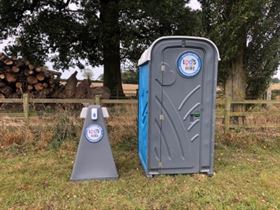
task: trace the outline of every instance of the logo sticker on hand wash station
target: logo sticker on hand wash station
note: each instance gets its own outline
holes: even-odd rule
[[[103,129],[100,125],[96,124],[91,124],[93,125],[89,125],[85,130],[85,136],[87,140],[91,143],[96,143],[100,141],[103,137],[104,133]]]
[[[191,52],[183,52],[185,53],[181,54],[179,58],[178,57],[177,66],[179,71],[182,76],[187,77],[191,77],[196,75],[200,72],[202,64],[200,57],[195,53]]]

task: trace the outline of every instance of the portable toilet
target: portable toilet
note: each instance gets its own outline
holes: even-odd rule
[[[185,36],[169,36],[157,39],[142,55],[138,62],[139,70],[138,139],[138,148],[140,160],[147,175],[166,174],[194,173],[203,172],[213,175],[214,144],[215,110],[215,103],[218,61],[220,61],[219,52],[215,44],[210,40],[205,38]]]

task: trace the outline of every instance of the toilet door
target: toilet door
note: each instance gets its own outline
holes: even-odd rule
[[[162,52],[161,70],[162,74],[162,79],[157,81],[159,82],[161,87],[161,96],[157,99],[161,106],[161,114],[160,119],[161,133],[159,142],[161,166],[162,168],[167,169],[178,168],[187,169],[191,172],[199,171],[199,158],[201,133],[202,101],[203,62],[204,54],[202,50],[183,47],[167,47]]]

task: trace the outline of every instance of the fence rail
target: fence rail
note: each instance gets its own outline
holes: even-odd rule
[[[22,116],[28,121],[29,115],[30,117],[29,108],[29,104],[93,104],[97,105],[104,104],[136,104],[139,102],[135,99],[101,99],[99,95],[96,95],[95,98],[91,99],[55,99],[49,98],[51,99],[46,99],[30,98],[27,94],[23,94],[23,97],[18,99],[9,98],[5,99],[0,99],[0,103],[11,104],[22,104],[23,106],[23,113],[5,113],[3,114],[12,117],[22,117]],[[0,112],[0,117],[3,113],[1,114]]]
[[[23,94],[23,98],[17,99],[0,99],[0,103],[17,104],[23,104],[23,113],[5,113],[12,117],[16,117],[20,116],[24,117],[27,121],[30,115],[29,110],[29,104],[94,104],[98,105],[103,104],[137,104],[139,100],[135,99],[101,99],[98,95],[92,99],[45,99],[29,98],[28,94]],[[257,127],[268,128],[276,128],[280,127],[280,125],[269,125],[261,126],[255,125],[251,126],[239,125],[231,125],[231,117],[245,117],[251,114],[258,115],[264,112],[257,111],[259,112],[246,112],[248,111],[237,112],[231,111],[234,105],[244,105],[242,106],[249,105],[280,105],[280,101],[266,100],[251,100],[237,101],[233,101],[229,98],[223,100],[219,99],[215,102],[217,106],[223,107],[222,111],[216,111],[216,118],[223,119],[223,127],[226,132],[231,128],[241,128],[239,127],[248,128],[253,128]],[[279,113],[275,113],[272,115],[280,115],[280,109]],[[0,116],[4,114],[0,112]]]
[[[10,103],[23,104],[27,102],[29,103],[38,104],[83,104],[87,103],[94,104],[136,104],[138,103],[136,99],[100,99],[100,97],[96,97],[93,99],[51,99],[53,98],[48,99],[44,99],[28,98],[28,96],[23,96],[23,98],[17,99],[8,99],[10,98],[4,99],[0,99],[0,103]]]
[[[280,105],[280,101],[272,100],[251,100],[237,101],[233,101],[229,98],[225,98],[224,109],[224,128],[226,133],[230,128],[261,128],[279,128],[280,126],[280,125],[273,124],[275,125],[270,124],[266,124],[261,126],[259,125],[252,125],[248,126],[244,125],[231,125],[231,117],[245,117],[249,115],[258,115],[263,113],[265,112],[250,112],[242,111],[237,112],[231,111],[233,105]],[[274,116],[279,116],[280,114],[280,110],[279,108],[279,113],[273,113]]]

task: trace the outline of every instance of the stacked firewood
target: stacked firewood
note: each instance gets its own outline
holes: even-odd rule
[[[0,53],[0,98],[16,98],[20,97],[24,93],[29,93],[31,97],[42,98],[50,97],[60,86],[60,75],[61,73],[49,70],[45,67],[32,65],[29,61],[22,59],[18,59],[15,57],[7,57],[4,53]]]
[[[0,98],[21,98],[23,93],[28,93],[30,97],[35,98],[93,98],[97,95],[99,95],[103,98],[110,98],[110,90],[105,87],[92,87],[92,82],[86,79],[83,81],[77,81],[77,72],[74,72],[67,80],[63,82],[60,78],[61,74],[60,72],[48,70],[46,67],[32,65],[29,61],[22,59],[18,59],[15,57],[7,57],[4,53],[0,53]]]

